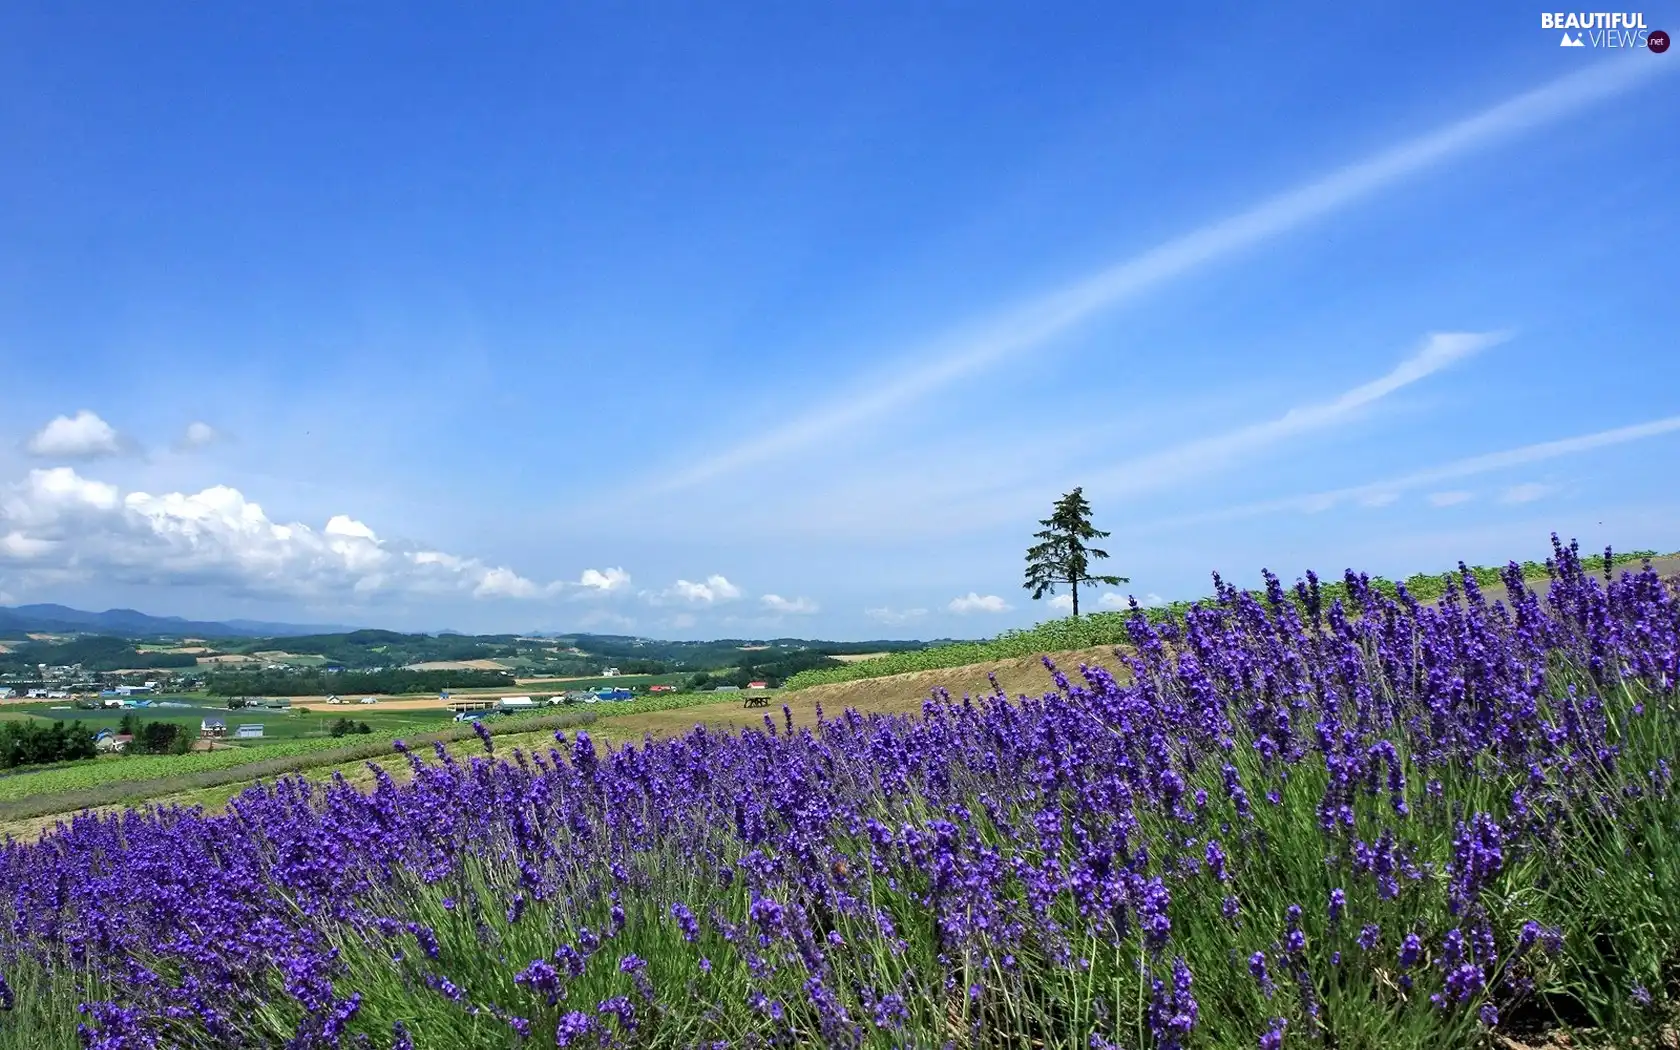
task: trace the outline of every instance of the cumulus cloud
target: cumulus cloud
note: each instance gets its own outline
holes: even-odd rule
[[[590,589],[603,593],[609,593],[621,590],[631,583],[631,575],[621,568],[614,567],[603,570],[590,568],[583,571],[577,585],[583,588]]]
[[[656,601],[674,599],[696,604],[707,605],[733,600],[741,596],[741,589],[718,573],[707,577],[704,582],[696,582],[680,579],[670,588],[658,595],[653,596]]]
[[[536,598],[556,592],[561,584],[541,585],[504,566],[382,538],[368,525],[347,515],[334,515],[320,528],[271,520],[261,506],[229,486],[214,486],[195,493],[121,492],[113,485],[80,476],[72,467],[32,470],[27,478],[0,493],[0,561],[16,563],[28,571],[69,572],[138,584],[192,583],[268,598],[469,593],[478,598]]]
[[[1451,506],[1463,503],[1471,499],[1472,493],[1462,490],[1454,490],[1430,493],[1427,497],[1428,502],[1433,506],[1438,508]]]
[[[767,608],[777,613],[798,614],[813,614],[819,611],[818,605],[809,599],[802,597],[790,599],[771,593],[761,596],[761,603]]]
[[[1126,595],[1110,591],[1096,596],[1088,597],[1087,601],[1110,609],[1124,609],[1129,607],[1129,599]],[[1051,607],[1060,610],[1071,611],[1073,603],[1071,594],[1061,594],[1050,599],[1048,603]],[[1139,605],[1150,607],[1166,604],[1159,595],[1149,594],[1145,599],[1141,599]]]
[[[982,596],[971,591],[968,595],[955,598],[947,605],[950,611],[960,614],[975,612],[1000,613],[1007,610],[1011,607],[1002,597],[995,595]]]
[[[39,457],[65,459],[90,459],[121,454],[124,441],[114,428],[91,410],[82,409],[73,416],[57,416],[31,437],[26,446],[30,453]]]
[[[1553,491],[1552,487],[1544,484],[1531,482],[1514,485],[1504,490],[1501,497],[1503,502],[1513,504],[1527,503],[1542,498]]]
[[[209,424],[201,421],[192,421],[186,428],[176,443],[177,448],[188,451],[204,448],[221,440],[223,435]]]
[[[925,616],[928,610],[924,608],[911,608],[896,610],[886,607],[865,608],[864,615],[869,619],[889,625],[899,625],[919,619]]]

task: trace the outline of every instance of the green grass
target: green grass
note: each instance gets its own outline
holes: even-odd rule
[[[531,682],[518,688],[525,690],[534,690],[538,692],[558,692],[616,687],[643,687],[655,684],[679,684],[691,675],[681,673],[668,673],[659,675],[645,674],[584,678],[565,680],[560,679],[544,682]]]
[[[962,642],[913,651],[901,652],[831,668],[803,671],[789,679],[785,685],[790,690],[918,671],[942,669],[1085,648],[1126,645],[1129,636],[1124,625],[1129,612],[1099,612],[1052,620],[1031,628],[1008,631],[989,641]],[[1457,578],[1457,573],[1415,574],[1403,581],[1409,593],[1420,601],[1433,601],[1443,596],[1448,580]],[[1193,603],[1181,602],[1143,610],[1152,621],[1182,617]],[[1498,586],[1502,569],[1476,565],[1469,569],[1481,587]],[[1655,551],[1635,551],[1613,555],[1612,566],[1624,565],[1659,556]],[[1324,605],[1338,598],[1346,601],[1346,587],[1339,581],[1321,583]],[[1544,562],[1522,562],[1525,580],[1544,579],[1548,573]],[[1371,579],[1375,589],[1391,595],[1396,592],[1395,582],[1379,577]],[[1603,564],[1601,556],[1584,559],[1590,569]]]
[[[0,823],[115,805],[131,804],[235,785],[223,798],[256,781],[313,771],[329,776],[333,766],[351,772],[370,759],[392,759],[392,739],[382,736],[359,736],[335,739],[297,740],[254,747],[182,755],[105,758],[0,778]],[[596,720],[595,711],[567,710],[509,717],[486,723],[494,738],[510,740],[509,746],[538,746],[555,729],[589,724]],[[435,739],[468,750],[479,746],[474,728],[465,724],[449,726],[404,739],[415,747],[429,746]]]
[[[448,723],[450,716],[447,711],[380,711],[374,706],[352,705],[340,713],[248,708],[229,710],[215,700],[194,700],[190,708],[151,707],[126,710],[112,709],[90,710],[40,707],[29,714],[56,720],[79,722],[91,731],[117,728],[125,715],[133,715],[144,722],[158,721],[180,724],[196,734],[203,719],[214,718],[224,721],[231,731],[239,724],[263,724],[265,740],[327,738],[331,722],[342,716],[368,723],[375,734],[391,736],[426,728],[438,728]]]
[[[91,807],[185,795],[184,801],[214,807],[258,780],[286,773],[300,773],[323,780],[336,772],[355,774],[369,758],[393,767],[401,763],[392,753],[392,741],[400,737],[417,746],[436,739],[451,742],[452,750],[470,751],[479,745],[472,726],[431,719],[408,726],[406,732],[391,732],[389,724],[376,727],[376,735],[296,739],[185,755],[107,757],[0,776],[0,823]],[[554,728],[707,704],[739,695],[696,692],[650,696],[631,701],[568,705],[488,718],[484,721],[500,747],[546,748]],[[350,715],[373,724],[377,716]],[[338,716],[321,714],[322,725]],[[405,714],[392,712],[391,722]]]

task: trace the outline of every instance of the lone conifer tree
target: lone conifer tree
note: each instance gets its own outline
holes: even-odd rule
[[[1056,502],[1051,518],[1041,520],[1044,530],[1034,535],[1040,542],[1028,549],[1025,588],[1031,591],[1035,601],[1047,593],[1054,595],[1057,584],[1067,583],[1071,589],[1073,617],[1078,617],[1078,596],[1080,583],[1100,583],[1112,586],[1129,582],[1129,578],[1106,575],[1091,575],[1088,571],[1092,559],[1108,559],[1108,552],[1086,546],[1086,541],[1109,536],[1108,532],[1096,530],[1090,523],[1091,508],[1082,494],[1082,488],[1077,487]]]

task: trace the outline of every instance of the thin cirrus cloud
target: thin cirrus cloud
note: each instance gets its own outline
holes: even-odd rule
[[[949,611],[960,614],[965,614],[977,612],[992,613],[1002,613],[1012,608],[1002,597],[995,595],[980,595],[974,591],[969,594],[952,599],[948,605]]]
[[[125,451],[125,442],[116,429],[94,412],[83,408],[73,416],[57,416],[29,438],[25,447],[30,454],[41,458],[83,460],[120,455]]]
[[[208,586],[232,594],[271,598],[380,598],[467,594],[480,599],[538,599],[578,585],[560,582],[540,584],[507,567],[379,536],[370,526],[345,514],[331,516],[322,528],[271,520],[260,505],[230,486],[213,486],[195,493],[122,492],[117,486],[82,476],[70,467],[31,470],[26,479],[0,490],[0,563],[27,576],[64,579],[90,577],[131,584]]]
[[[1131,493],[1173,483],[1222,467],[1279,442],[1347,422],[1378,401],[1510,338],[1508,332],[1456,333],[1430,333],[1419,348],[1383,376],[1347,390],[1329,401],[1294,407],[1275,418],[1181,444],[1129,460],[1092,478],[1087,487],[1110,495]]]
[[[1276,417],[1136,456],[1083,477],[1087,491],[1110,498],[1176,487],[1237,464],[1287,440],[1332,429],[1358,419],[1381,400],[1511,338],[1506,331],[1432,333],[1385,374],[1349,388],[1325,400],[1295,405]],[[900,477],[870,478],[857,490],[820,492],[776,521],[776,528],[804,533],[833,532],[857,535],[937,529],[947,533],[955,526],[977,529],[1020,519],[1026,509],[1041,505],[1045,495],[1042,483],[1012,478],[1000,485],[995,471],[988,469],[983,477],[916,478],[914,487]],[[941,515],[879,515],[874,507],[902,503],[916,487],[940,492]],[[1394,493],[1371,493],[1372,506],[1395,499]]]
[[[1621,94],[1657,74],[1656,63],[1602,63],[1569,74],[1444,127],[1343,167],[1321,178],[1270,198],[1250,210],[1206,225],[989,320],[973,323],[909,356],[924,363],[902,363],[874,380],[766,435],[725,450],[645,488],[651,494],[687,488],[863,427],[866,423],[1007,358],[1037,348],[1098,314],[1159,286],[1332,213],[1444,161],[1523,130],[1553,122],[1591,104]]]
[[[1315,493],[1238,505],[1206,512],[1163,518],[1133,527],[1129,532],[1172,529],[1190,525],[1235,520],[1283,512],[1317,512],[1349,501],[1359,503],[1376,496],[1384,496],[1619,445],[1653,439],[1680,432],[1680,416],[1670,416],[1641,423],[1474,456],[1389,479]]]
[[[1429,493],[1427,499],[1430,505],[1437,508],[1445,508],[1461,504],[1469,501],[1474,497],[1471,492],[1463,490],[1452,490]]]
[[[1553,491],[1553,487],[1545,484],[1533,482],[1527,482],[1514,485],[1507,488],[1501,493],[1501,501],[1508,504],[1522,504],[1532,502],[1548,495]]]

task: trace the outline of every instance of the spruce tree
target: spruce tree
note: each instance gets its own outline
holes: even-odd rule
[[[1058,585],[1065,583],[1070,586],[1073,616],[1078,617],[1079,584],[1098,583],[1112,586],[1129,582],[1128,578],[1109,575],[1093,575],[1088,572],[1092,560],[1109,558],[1108,552],[1086,546],[1087,541],[1107,537],[1110,533],[1095,529],[1090,522],[1091,507],[1082,494],[1082,488],[1077,487],[1057,501],[1051,517],[1040,521],[1045,528],[1034,536],[1039,542],[1028,549],[1025,588],[1031,591],[1034,601],[1055,592]]]

